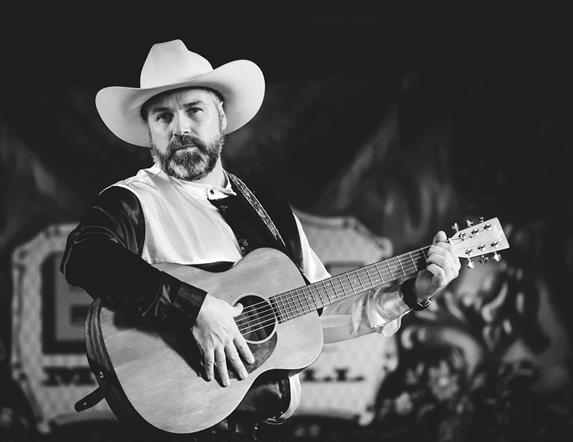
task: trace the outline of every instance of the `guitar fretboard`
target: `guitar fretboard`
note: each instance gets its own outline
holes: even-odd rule
[[[343,273],[309,285],[272,296],[270,300],[279,322],[284,322],[309,313],[341,300],[358,294],[365,291],[395,282],[405,277],[415,274],[426,266],[426,262],[428,246],[423,248]]]

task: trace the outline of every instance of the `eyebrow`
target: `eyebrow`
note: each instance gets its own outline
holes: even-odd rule
[[[154,114],[166,111],[170,111],[170,108],[166,107],[152,107],[149,111],[149,112]],[[200,104],[204,104],[204,101],[199,99],[188,103],[183,104],[183,107],[186,108],[192,107]]]

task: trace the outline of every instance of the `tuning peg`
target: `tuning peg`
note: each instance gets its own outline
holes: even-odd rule
[[[457,222],[455,222],[451,227],[451,228],[456,234],[459,230],[459,226]]]
[[[485,255],[480,258],[480,262],[484,264],[488,262],[486,261],[489,261],[489,256]]]
[[[470,259],[472,258],[467,258],[468,262],[467,261],[467,266],[469,269],[473,269],[474,267],[474,262]]]
[[[467,221],[466,219],[466,223],[467,227],[471,227],[474,223],[472,221],[468,219]]]
[[[479,218],[480,223],[484,222],[484,218],[485,217],[481,216]]]
[[[493,256],[493,259],[497,262],[499,262],[501,259],[501,255],[496,252],[495,252]]]

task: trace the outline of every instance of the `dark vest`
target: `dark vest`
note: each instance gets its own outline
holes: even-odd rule
[[[241,192],[233,186],[237,195],[210,202],[218,208],[221,215],[231,227],[237,238],[243,256],[255,249],[263,247],[275,248],[285,253],[301,270],[302,266],[302,252],[299,234],[291,208],[283,199],[257,186],[249,184],[249,188],[260,202],[279,231],[284,243],[277,241],[256,211]],[[263,419],[278,416],[287,409],[290,403],[290,386],[288,378],[283,371],[268,371],[259,376],[243,400],[233,414],[235,417],[257,421]]]

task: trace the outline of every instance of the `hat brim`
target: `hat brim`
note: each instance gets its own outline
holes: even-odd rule
[[[97,93],[95,101],[96,107],[102,119],[111,132],[124,141],[137,146],[150,147],[150,143],[147,125],[140,114],[141,106],[152,97],[166,91],[188,87],[202,87],[214,89],[222,95],[227,122],[227,126],[224,133],[228,134],[238,129],[252,119],[261,107],[265,90],[265,83],[263,73],[256,64],[248,60],[235,60],[206,73],[192,78],[186,81],[152,88],[136,88],[113,86],[102,89]]]

